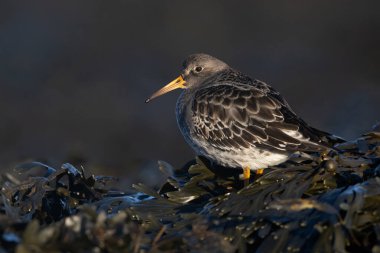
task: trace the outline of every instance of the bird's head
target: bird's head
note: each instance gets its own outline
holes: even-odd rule
[[[187,57],[187,58],[183,63],[183,68],[182,72],[178,77],[168,84],[151,95],[145,102],[148,102],[155,98],[171,91],[179,88],[184,89],[199,87],[204,84],[206,80],[218,73],[229,68],[230,68],[227,64],[220,60],[216,58],[206,54],[194,54]]]

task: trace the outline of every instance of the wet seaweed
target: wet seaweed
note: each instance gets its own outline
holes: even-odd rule
[[[135,184],[135,193],[125,193],[113,188],[113,178],[89,175],[82,169],[65,163],[59,170],[37,162],[20,165],[13,174],[9,173],[3,175],[1,181],[0,218],[0,252],[214,252],[355,252],[359,250],[366,252],[380,252],[380,132],[376,128],[372,131],[353,141],[336,144],[337,151],[320,154],[296,154],[286,163],[267,169],[262,176],[253,178],[247,187],[238,179],[240,170],[218,166],[200,156],[178,170],[164,162],[159,162],[159,168],[168,180],[157,191],[142,184]]]

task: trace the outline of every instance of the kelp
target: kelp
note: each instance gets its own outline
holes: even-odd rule
[[[321,154],[296,154],[283,164],[266,169],[262,176],[254,176],[247,186],[239,178],[240,170],[218,166],[200,156],[178,170],[164,162],[159,162],[159,170],[168,177],[166,183],[160,186],[158,191],[141,184],[134,185],[135,193],[126,193],[112,188],[114,178],[86,175],[83,169],[78,169],[67,163],[58,170],[38,162],[20,165],[16,174],[5,174],[2,178],[2,193],[0,218],[1,252],[218,252],[358,252],[380,252],[380,131],[375,127],[372,132],[365,134],[357,140],[336,145],[336,150]]]

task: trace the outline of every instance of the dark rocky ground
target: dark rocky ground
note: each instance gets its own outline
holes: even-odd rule
[[[220,169],[201,157],[177,170],[161,161],[158,168],[167,176],[167,182],[158,189],[152,189],[141,184],[135,185],[135,192],[125,193],[113,188],[115,178],[89,175],[82,169],[65,164],[59,170],[37,162],[20,165],[14,172],[3,175],[1,185],[0,252],[218,252],[359,252],[380,252],[380,126],[375,126],[373,130],[352,142],[341,143],[337,147],[340,151],[326,154],[296,155],[286,163],[266,170],[264,176],[253,178],[247,187],[237,179],[236,170],[224,169],[222,175]]]

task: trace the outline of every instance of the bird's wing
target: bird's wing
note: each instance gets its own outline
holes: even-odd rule
[[[238,149],[248,148],[254,146],[267,150],[280,152],[293,151],[320,151],[326,149],[323,145],[320,145],[313,140],[312,133],[307,133],[307,125],[300,119],[293,112],[278,93],[278,99],[274,91],[261,89],[258,87],[243,85],[239,86],[235,85],[223,85],[204,87],[195,93],[191,108],[192,110],[193,130],[195,134],[204,139],[215,148],[226,151],[231,150],[231,148]]]

